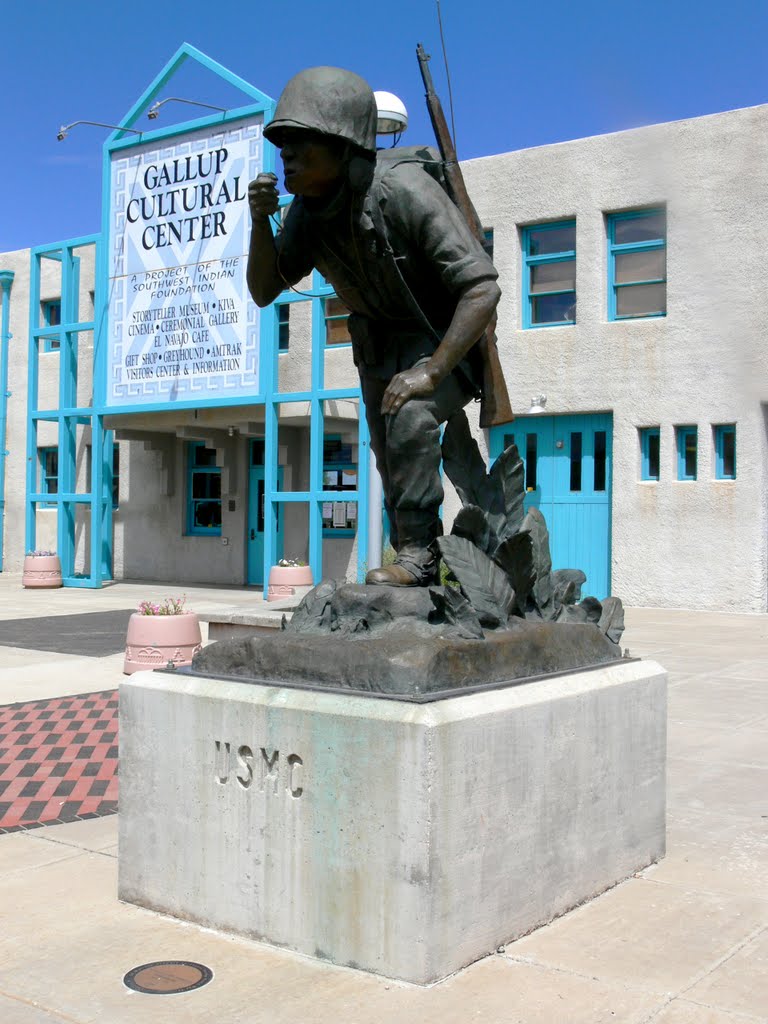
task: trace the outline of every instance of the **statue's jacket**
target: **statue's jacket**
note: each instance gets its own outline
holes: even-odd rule
[[[276,240],[279,272],[288,285],[294,286],[316,267],[350,311],[349,326],[355,362],[362,374],[386,380],[434,352],[453,317],[461,292],[471,285],[498,277],[495,267],[440,184],[425,169],[421,161],[394,161],[379,157],[371,185],[365,193],[356,193],[346,186],[327,204],[318,208],[302,196],[292,202]],[[471,392],[478,395],[483,381],[479,352],[475,346],[456,369]]]

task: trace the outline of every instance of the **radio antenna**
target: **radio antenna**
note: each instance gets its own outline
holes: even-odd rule
[[[454,149],[457,149],[454,109],[451,81],[446,48],[442,21],[440,0],[436,0],[437,13],[442,50],[447,80],[451,121],[451,128],[453,139]]]

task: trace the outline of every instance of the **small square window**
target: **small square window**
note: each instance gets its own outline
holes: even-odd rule
[[[721,480],[736,480],[736,429],[735,424],[722,424],[714,426],[715,458],[715,478]]]
[[[697,460],[698,456],[697,447],[697,426],[677,426],[676,431],[677,453],[678,480],[685,481],[695,481],[697,477]]]
[[[281,303],[276,306],[277,313],[278,335],[278,352],[286,352],[289,350],[290,338],[290,303]]]
[[[42,326],[45,328],[61,326],[61,299],[56,299],[42,302]],[[60,348],[60,336],[43,338],[43,352],[58,351]]]
[[[348,328],[349,310],[340,299],[334,296],[325,298],[323,302],[326,336],[325,334],[325,344],[328,346],[352,343]]]
[[[662,208],[609,215],[608,221],[609,305],[608,316],[610,320],[666,316],[666,212]]]
[[[120,455],[119,444],[115,443],[113,447],[112,487],[112,501],[113,509],[119,508],[119,493],[120,489],[119,485],[120,471]]]
[[[522,234],[524,266],[523,295],[523,327],[527,328],[573,324],[576,319],[576,221],[564,221],[525,228]]]
[[[483,239],[482,244],[485,251],[491,260],[493,260],[494,254],[494,228],[485,228],[483,231]]]
[[[113,510],[117,510],[119,506],[119,475],[120,471],[119,454],[119,443],[114,443],[113,448],[112,471],[112,506]],[[92,489],[92,446],[87,444],[86,475],[86,489],[89,493]]]
[[[639,428],[641,455],[641,479],[645,481],[658,481],[660,477],[660,427]]]
[[[54,495],[58,493],[58,447],[42,447],[38,451],[40,470],[40,493]],[[54,505],[56,502],[44,502],[45,505]]]

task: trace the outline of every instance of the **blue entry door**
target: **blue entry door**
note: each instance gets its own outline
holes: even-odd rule
[[[494,460],[509,443],[515,443],[525,464],[526,511],[532,506],[539,508],[546,520],[549,531],[553,570],[567,568],[582,569],[588,578],[581,593],[601,599],[610,594],[612,416],[607,414],[549,417],[519,417],[507,427],[497,428],[491,432],[490,453]]]
[[[249,443],[248,508],[247,533],[247,584],[255,586],[264,584],[264,527],[265,505],[264,446],[263,440],[255,439]],[[283,507],[278,503],[277,554],[278,559],[283,556]],[[278,490],[282,484],[282,468],[278,468]]]

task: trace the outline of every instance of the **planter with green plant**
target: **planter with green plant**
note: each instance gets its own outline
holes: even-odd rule
[[[308,564],[302,560],[290,558],[284,558],[271,568],[269,575],[267,593],[266,597],[267,601],[275,601],[294,596],[296,587],[313,587],[312,571]]]
[[[193,657],[203,647],[198,614],[185,609],[186,597],[176,598],[170,597],[159,603],[147,600],[140,603],[136,612],[131,615],[128,628],[123,673],[128,674],[141,670],[148,670],[165,667],[170,663],[175,667],[190,665]]]
[[[62,586],[62,576],[60,560],[56,552],[45,550],[36,550],[27,553],[24,560],[22,583],[25,588],[57,588]]]

